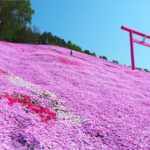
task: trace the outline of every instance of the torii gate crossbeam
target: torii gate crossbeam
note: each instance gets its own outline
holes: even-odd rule
[[[135,66],[134,49],[134,43],[140,44],[144,46],[150,47],[150,44],[145,42],[146,37],[148,39],[150,39],[150,36],[135,30],[129,28],[124,26],[121,26],[121,29],[129,32],[130,42],[130,48],[131,56],[132,70],[135,70],[136,67]],[[133,34],[135,34],[143,37],[143,41],[138,40],[133,38]]]

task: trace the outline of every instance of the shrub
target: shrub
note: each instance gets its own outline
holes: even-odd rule
[[[141,70],[143,70],[141,68],[137,67],[136,68],[136,69]]]
[[[98,57],[106,60],[108,60],[106,56],[100,56]]]
[[[150,72],[150,70],[146,69],[143,70],[146,72]]]
[[[113,63],[119,64],[120,63],[116,60],[112,60]]]
[[[83,52],[90,55],[91,54],[89,50],[84,50]]]

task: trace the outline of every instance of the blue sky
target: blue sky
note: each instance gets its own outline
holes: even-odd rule
[[[131,65],[130,58],[129,36],[128,32],[126,32],[120,29],[121,25],[127,26],[148,34],[150,35],[150,0],[31,0],[32,8],[35,10],[35,14],[33,16],[32,24],[38,26],[41,32],[45,31],[49,31],[58,36],[68,41],[69,40],[78,45],[83,49],[88,49],[94,52],[98,55],[96,56],[102,55],[106,56],[110,60],[118,60],[122,64]],[[146,68],[150,69],[150,48],[145,47],[140,45],[134,44],[136,61],[136,67]]]

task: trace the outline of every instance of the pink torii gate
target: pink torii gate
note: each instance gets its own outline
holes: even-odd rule
[[[140,44],[145,46],[150,47],[150,44],[145,42],[146,38],[149,39],[150,39],[150,36],[142,33],[129,28],[124,26],[121,26],[121,29],[129,32],[130,42],[130,48],[131,56],[132,70],[135,70],[136,69],[135,65],[134,50],[134,45],[133,44],[135,43]],[[138,40],[133,38],[133,34],[135,34],[143,37],[143,41]]]

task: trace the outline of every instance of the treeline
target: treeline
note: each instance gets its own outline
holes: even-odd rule
[[[96,56],[96,54],[92,52],[91,52],[88,50],[81,50],[83,49],[79,46],[75,44],[70,41],[66,41],[63,39],[59,37],[54,35],[50,32],[46,32],[40,33],[39,29],[35,26],[31,27],[33,28],[29,27],[26,27],[21,30],[17,33],[15,37],[12,41],[13,42],[23,43],[36,44],[43,44],[47,45],[52,44],[50,45],[55,45],[71,49],[81,52],[91,55]]]

